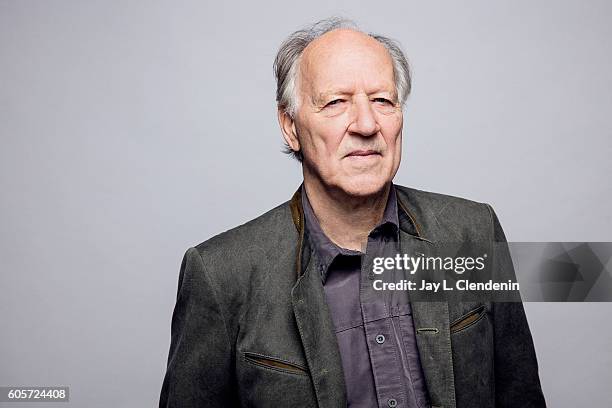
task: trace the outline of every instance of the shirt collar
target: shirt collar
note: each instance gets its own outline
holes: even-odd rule
[[[304,186],[302,184],[301,193],[305,224],[305,231],[311,245],[317,256],[318,263],[317,267],[323,281],[325,281],[329,267],[337,255],[358,256],[362,255],[362,252],[340,247],[334,243],[325,235],[313,210],[309,202]],[[397,197],[395,188],[392,183],[383,216],[380,222],[370,233],[378,230],[382,234],[392,234],[397,238],[399,231],[399,223]]]

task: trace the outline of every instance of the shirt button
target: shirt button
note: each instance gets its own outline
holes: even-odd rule
[[[385,336],[381,334],[380,334],[376,336],[375,341],[379,344],[383,344],[385,341]]]
[[[392,398],[387,401],[387,405],[391,408],[393,408],[397,406],[397,400]]]

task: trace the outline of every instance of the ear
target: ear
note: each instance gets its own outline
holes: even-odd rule
[[[295,152],[300,151],[300,143],[297,134],[295,122],[293,118],[282,108],[279,106],[277,112],[279,124],[285,141],[290,148]]]

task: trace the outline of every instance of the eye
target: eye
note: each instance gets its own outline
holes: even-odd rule
[[[329,102],[324,106],[326,107],[336,105],[345,101],[342,99],[336,99]]]
[[[374,98],[373,101],[376,102],[386,104],[394,104],[391,101],[385,98],[379,97],[381,98]]]

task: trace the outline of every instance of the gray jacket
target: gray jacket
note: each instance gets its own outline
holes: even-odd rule
[[[159,407],[318,407],[333,408],[346,406],[344,379],[338,347],[320,277],[315,271],[308,242],[304,237],[303,211],[298,190],[291,200],[247,223],[218,235],[187,251],[181,264],[176,305],[172,319],[170,352]],[[466,302],[450,300],[446,302],[411,302],[420,357],[432,406],[445,407],[545,407],[534,348],[522,304],[518,302]],[[416,190],[396,185],[400,216],[400,245],[403,253],[431,250],[438,243],[448,241],[506,241],[495,213],[489,205],[449,196]]]

